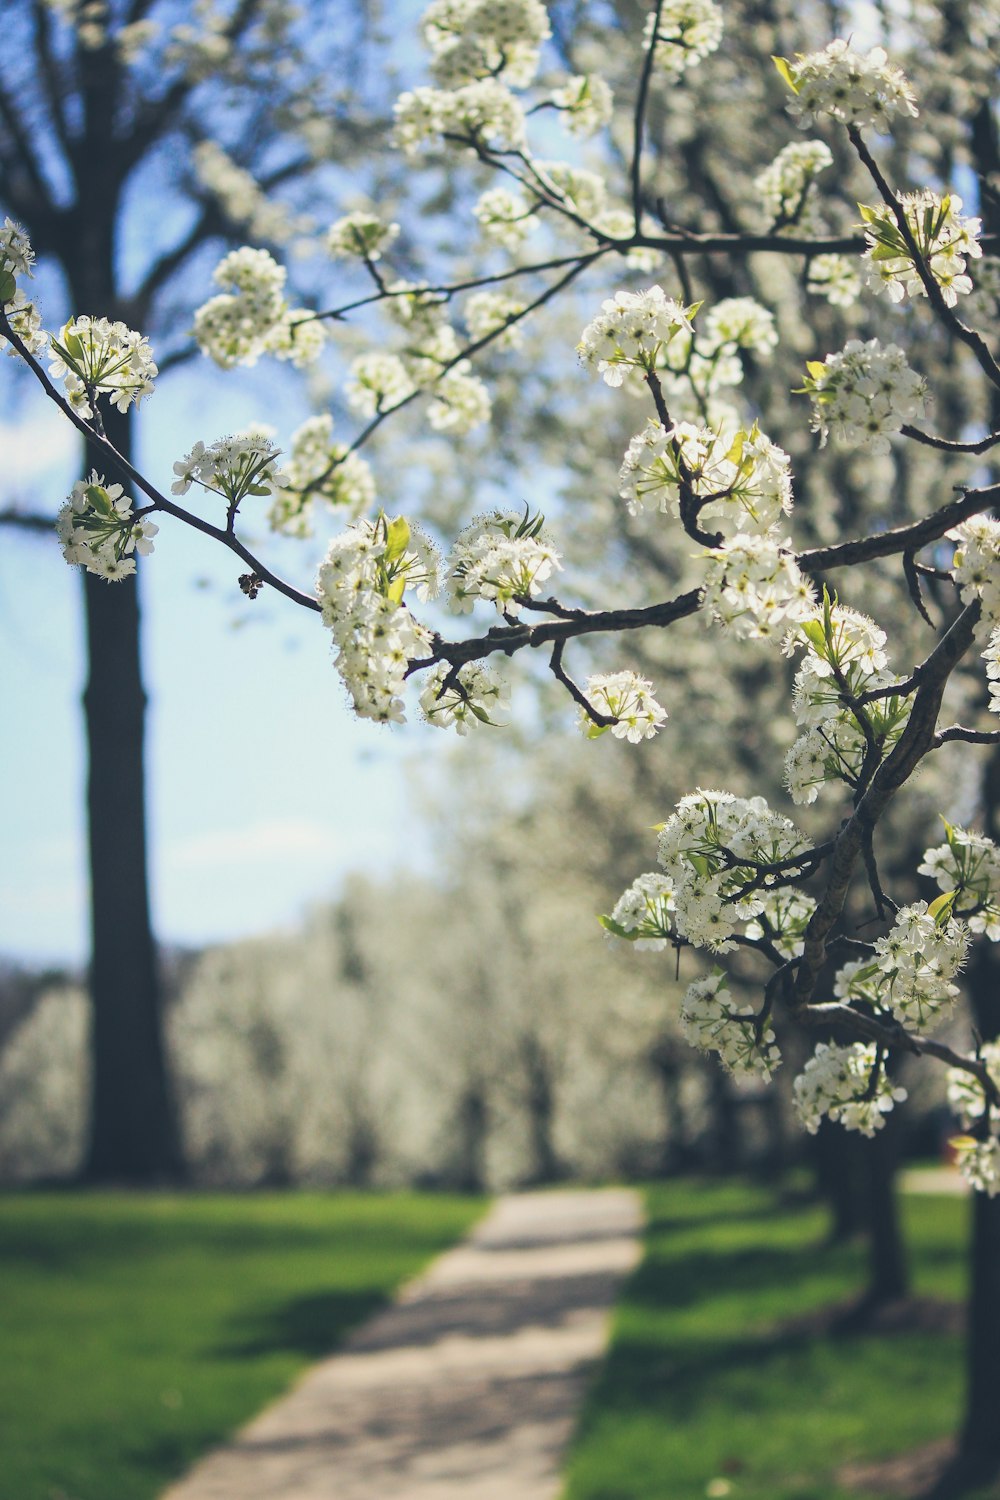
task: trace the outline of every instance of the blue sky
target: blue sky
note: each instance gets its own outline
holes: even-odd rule
[[[148,787],[152,842],[152,890],[156,931],[165,942],[199,943],[293,924],[309,904],[332,896],[347,870],[385,871],[400,865],[426,867],[431,858],[429,833],[413,812],[415,764],[424,750],[441,751],[445,739],[419,724],[392,731],[354,721],[332,664],[328,636],[315,616],[266,593],[250,605],[235,587],[241,564],[208,540],[165,518],[143,580],[145,673],[151,704],[148,729]],[[30,962],[80,962],[86,955],[86,899],[83,791],[85,770],[80,702],[84,673],[80,582],[51,539],[0,531],[0,642],[5,710],[0,737],[0,846],[0,954]],[[262,395],[283,439],[302,416],[290,391],[268,390],[259,379],[243,392],[218,400],[220,374],[199,365],[164,383],[143,415],[143,466],[164,487],[173,457],[259,415]],[[18,418],[0,423],[5,463],[5,500],[53,513],[74,477],[78,460],[75,435],[57,411],[29,390]],[[288,545],[281,562],[307,589],[312,583],[315,551]]]

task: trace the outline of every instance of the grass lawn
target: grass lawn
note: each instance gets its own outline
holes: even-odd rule
[[[826,1226],[823,1213],[813,1208],[788,1208],[769,1190],[729,1184],[669,1183],[649,1189],[647,1252],[618,1306],[610,1355],[591,1392],[571,1454],[564,1500],[693,1500],[724,1494],[732,1500],[854,1500],[871,1491],[847,1490],[835,1477],[842,1464],[904,1453],[956,1429],[961,1393],[961,1340],[956,1333],[905,1331],[879,1337],[819,1335],[809,1315],[856,1294],[864,1282],[863,1256],[854,1248],[818,1249]],[[963,1295],[967,1205],[962,1199],[908,1196],[903,1203],[917,1295],[954,1300]]]
[[[199,1455],[283,1389],[306,1363],[326,1353],[344,1333],[376,1309],[399,1284],[464,1232],[483,1209],[480,1201],[435,1195],[290,1194],[189,1196],[66,1192],[0,1194],[0,1500],[148,1500]]]

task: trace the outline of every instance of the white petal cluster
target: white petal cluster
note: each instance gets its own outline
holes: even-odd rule
[[[775,531],[758,534],[739,532],[720,546],[705,553],[706,566],[702,598],[712,620],[740,639],[772,639],[783,629],[815,612],[815,598],[811,584],[800,571],[789,539],[779,537]]]
[[[917,872],[935,880],[940,890],[951,895],[951,911],[963,918],[973,933],[983,934],[992,942],[1000,941],[1000,850],[988,837],[945,822],[946,842],[926,850]]]
[[[451,91],[422,86],[402,94],[395,104],[395,141],[405,153],[411,154],[424,145],[443,141],[489,146],[498,150],[515,150],[525,144],[524,113],[519,103],[499,79],[485,78]]]
[[[497,77],[523,88],[533,81],[538,67],[540,46],[551,34],[547,11],[541,0],[434,0],[423,16],[423,35],[432,55],[432,69],[439,83],[447,89],[476,80]]]
[[[952,981],[965,959],[969,938],[967,927],[945,911],[934,916],[924,901],[899,909],[889,933],[876,941],[872,958],[852,961],[837,971],[834,994],[846,1002],[859,1001],[891,1014],[904,1025],[920,1033],[933,1026],[958,995],[958,988]]]
[[[664,513],[679,516],[682,490],[688,491],[702,503],[698,515],[702,528],[732,537],[739,533],[767,533],[793,506],[789,457],[754,426],[748,431],[724,432],[681,422],[668,431],[657,421],[652,421],[630,441],[619,475],[620,493],[632,515],[640,514],[648,504]]]
[[[478,341],[496,333],[495,348],[517,348],[523,341],[523,329],[511,320],[518,317],[524,310],[524,303],[504,293],[482,291],[474,293],[467,298],[463,307],[463,319],[472,338]]]
[[[144,556],[153,550],[153,538],[159,529],[147,516],[134,521],[131,501],[119,484],[108,484],[105,478],[92,471],[88,478],[76,483],[57,517],[56,528],[66,562],[84,567],[87,571],[108,581],[119,580],[135,572],[134,552]]]
[[[43,352],[48,342],[48,334],[42,329],[40,311],[17,284],[17,277],[33,277],[34,252],[23,229],[8,217],[0,231],[0,305],[12,329],[32,354],[37,355]],[[17,352],[12,345],[5,351],[16,358]],[[7,342],[0,333],[0,343]]]
[[[613,109],[613,93],[607,82],[597,74],[570,76],[564,84],[554,90],[550,96],[551,101],[562,114],[564,123],[572,134],[587,139],[610,122]]]
[[[582,362],[595,367],[609,386],[620,387],[628,369],[637,369],[645,372],[654,371],[659,355],[680,331],[692,334],[691,311],[667,296],[659,285],[654,286],[643,292],[618,291],[614,297],[603,302],[601,313],[584,330],[577,348]]]
[[[846,124],[885,131],[891,118],[897,114],[917,116],[915,93],[901,69],[890,63],[883,48],[876,47],[866,54],[858,53],[844,39],[836,39],[819,51],[796,57],[794,62],[785,64],[786,76],[795,94],[787,107],[801,128],[809,128],[819,115],[827,114]]]
[[[62,379],[71,405],[83,417],[92,417],[91,399],[104,393],[121,413],[153,392],[153,380],[158,373],[149,343],[144,336],[118,321],[81,316],[67,322],[50,341],[53,357],[48,370],[53,379]]]
[[[962,215],[962,199],[955,194],[940,195],[929,188],[902,196],[901,202],[908,227],[924,265],[937,285],[946,304],[954,307],[959,296],[973,291],[972,279],[966,274],[966,258],[978,258],[983,254],[978,240],[981,230],[981,219]],[[928,295],[916,264],[892,210],[886,205],[860,206],[866,237],[864,260],[866,284],[877,292],[886,290],[892,302],[901,302],[903,298]]]
[[[995,1112],[989,1109],[984,1089],[976,1077],[965,1069],[949,1068],[947,1075],[947,1094],[949,1107],[960,1119],[965,1129],[976,1130],[977,1134],[953,1138],[951,1143],[958,1168],[974,1190],[984,1192],[993,1198],[1000,1190],[1000,1121]],[[1000,1042],[992,1041],[980,1045],[978,1056],[994,1084],[1000,1087]]]
[[[245,433],[225,437],[207,445],[199,441],[185,457],[172,466],[176,477],[171,487],[173,494],[185,495],[193,483],[222,497],[233,509],[247,496],[271,496],[289,483],[287,476],[279,470],[277,462],[280,452],[266,435],[252,429]]]
[[[682,331],[665,352],[659,376],[671,408],[686,415],[694,408],[702,419],[717,392],[741,384],[744,374],[740,351],[745,349],[763,359],[768,359],[778,341],[774,318],[769,310],[751,297],[721,299],[706,311],[693,335]]]
[[[478,598],[493,603],[499,614],[516,616],[521,610],[520,598],[537,596],[546,579],[561,566],[558,554],[542,528],[541,517],[532,519],[523,513],[494,510],[476,518],[456,538],[448,562],[448,585],[451,608],[462,613],[470,611]]]
[[[761,201],[762,210],[773,232],[809,235],[819,232],[822,224],[811,189],[818,174],[833,163],[832,153],[824,141],[795,141],[784,147],[772,163],[753,179],[753,186]]]
[[[677,80],[686,71],[698,64],[718,48],[723,35],[723,15],[721,7],[710,0],[666,0],[661,8],[658,26],[654,13],[647,17],[644,34],[644,46],[647,51],[654,45],[654,68],[669,80]]]
[[[601,918],[606,934],[610,939],[623,939],[633,944],[638,951],[663,951],[674,936],[673,915],[675,911],[672,880],[654,871],[639,876],[618,900],[609,918]]]
[[[752,1075],[767,1082],[781,1060],[775,1044],[775,1033],[766,1025],[761,1029],[751,1006],[738,1007],[725,983],[725,975],[717,970],[710,975],[689,985],[684,997],[680,1013],[681,1030],[687,1041],[699,1050],[716,1052],[728,1072]]]
[[[827,355],[823,362],[809,362],[805,390],[812,398],[812,430],[820,432],[822,447],[831,433],[845,444],[861,446],[878,455],[889,451],[888,435],[899,431],[903,424],[924,416],[927,398],[926,382],[908,364],[904,351],[895,344],[882,345],[876,337],[866,342],[851,338],[840,352]]]
[[[505,249],[516,250],[537,226],[538,220],[526,197],[519,192],[501,188],[492,188],[485,191],[474,205],[473,215],[480,225],[484,236],[492,242]]]
[[[376,494],[375,484],[370,467],[364,459],[345,445],[332,440],[333,417],[328,413],[308,418],[292,436],[285,471],[287,486],[276,493],[267,517],[273,530],[300,537],[311,535],[314,500],[321,499],[334,508],[346,510],[352,518],[373,506]]]
[[[32,277],[35,257],[29,238],[24,229],[9,217],[5,217],[3,226],[0,230],[0,275],[7,273],[14,277],[23,276]]]
[[[982,601],[984,619],[1000,625],[1000,522],[989,517],[974,516],[949,532],[948,537],[957,543],[952,565],[952,573],[964,603],[969,604],[978,598]]]
[[[212,275],[217,284],[235,289],[214,297],[200,307],[195,314],[194,334],[200,349],[224,369],[240,364],[251,365],[269,348],[269,341],[287,310],[283,293],[287,272],[265,251],[243,246],[224,257]]]
[[[478,724],[500,726],[508,698],[507,684],[481,662],[471,662],[463,665],[455,675],[448,663],[442,663],[433,669],[420,696],[420,704],[425,720],[436,727],[454,727],[458,735],[465,735]]]
[[[823,297],[832,306],[848,307],[856,302],[862,290],[862,281],[853,259],[840,254],[824,253],[811,258],[808,263],[806,289],[809,294]]]
[[[588,222],[592,222],[599,217],[605,207],[607,190],[604,179],[594,172],[566,162],[538,160],[533,164],[543,187],[548,193],[571,212]]]
[[[376,262],[399,235],[400,229],[397,223],[385,223],[378,214],[372,211],[356,210],[337,220],[327,232],[325,243],[329,254],[335,258],[358,259]]]
[[[896,1104],[906,1098],[906,1090],[893,1084],[878,1061],[875,1045],[858,1043],[845,1046],[819,1043],[801,1075],[794,1081],[793,1092],[795,1106],[805,1128],[811,1134],[817,1133],[824,1116],[870,1138],[884,1125],[886,1116]]]
[[[764,899],[760,913],[747,924],[744,935],[753,941],[768,941],[784,959],[788,959],[799,956],[803,952],[805,932],[816,906],[814,898],[792,887],[784,887],[768,892]]]
[[[988,706],[990,712],[1000,713],[1000,627],[994,627],[991,633],[987,648],[982,655],[987,664],[988,687],[990,698]]]
[[[683,798],[659,832],[658,859],[673,887],[678,933],[695,945],[725,952],[742,925],[765,912],[769,893],[787,883],[787,874],[761,869],[801,852],[809,846],[790,820],[772,811],[762,797],[742,798],[725,791],[700,790]]]
[[[438,559],[432,545],[402,518],[390,521],[382,514],[375,520],[357,520],[332,542],[316,579],[324,623],[331,629],[337,652],[335,663],[359,716],[382,722],[402,722],[405,717],[401,694],[409,662],[430,648],[431,633],[414,619],[402,598],[407,587],[412,587],[419,598],[430,598],[438,589]]]
[[[366,418],[395,408],[413,394],[416,388],[407,367],[399,356],[391,353],[373,352],[359,356],[351,362],[345,387],[345,394],[350,408]]]
[[[859,718],[847,699],[860,700],[870,691],[894,686],[900,679],[887,671],[886,634],[870,618],[851,608],[825,600],[823,608],[800,624],[792,643],[805,646],[805,654],[794,681],[793,708],[796,722],[804,731],[785,757],[785,780],[796,804],[812,803],[826,782],[840,781],[855,787],[868,751],[868,741]],[[892,694],[864,703],[864,712],[878,753],[883,757],[897,741],[909,716],[912,698]]]
[[[651,683],[628,669],[614,673],[594,674],[587,678],[583,694],[594,710],[618,721],[610,727],[614,737],[636,743],[653,737],[666,721],[667,713],[654,697]],[[604,733],[604,727],[596,724],[581,707],[578,726],[591,738]]]
[[[466,434],[490,419],[492,406],[488,389],[483,381],[473,373],[468,361],[462,360],[434,380],[433,399],[428,408],[428,422],[434,430],[457,436]]]

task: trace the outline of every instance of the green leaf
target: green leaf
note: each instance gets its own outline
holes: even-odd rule
[[[406,582],[405,574],[401,574],[389,583],[386,593],[386,598],[394,604],[399,605],[402,601],[405,590]]]
[[[826,636],[822,623],[817,620],[808,620],[801,623],[801,628],[803,633],[818,652],[825,655],[826,647]]]
[[[783,57],[772,55],[771,59],[777,71],[788,87],[794,94],[798,94],[799,90],[794,78],[790,63]]]
[[[595,739],[605,734],[610,726],[604,725],[599,725],[595,723],[589,723],[587,731],[587,739]]]
[[[598,920],[604,930],[625,941],[634,942],[639,938],[640,934],[638,930],[627,930],[609,916],[599,915]]]
[[[857,206],[863,221],[868,224],[874,223],[878,216],[877,210],[865,204],[859,202]]]
[[[938,926],[944,926],[951,916],[957,893],[956,889],[939,895],[928,907],[928,913],[935,921]]]
[[[808,373],[815,381],[826,375],[827,367],[824,361],[807,361],[806,366]]]
[[[405,554],[410,538],[410,527],[405,517],[398,517],[392,521],[386,523],[386,542],[385,559],[386,563],[391,563],[401,558]]]
[[[14,300],[16,292],[16,278],[12,272],[5,269],[0,274],[0,304],[6,304]]]

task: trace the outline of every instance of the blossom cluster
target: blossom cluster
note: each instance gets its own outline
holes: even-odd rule
[[[958,996],[958,988],[952,981],[964,961],[969,939],[967,926],[953,917],[946,901],[937,912],[922,901],[898,910],[889,933],[875,942],[872,957],[852,961],[838,970],[833,993],[842,1000],[861,1002],[892,1015],[904,1025],[921,1032],[936,1023],[945,1008]]]
[[[664,513],[680,516],[682,493],[696,499],[701,526],[727,535],[768,532],[793,507],[789,457],[755,425],[732,433],[680,422],[668,431],[659,421],[651,421],[631,441],[619,473],[620,493],[631,515],[639,514],[651,503]]]
[[[580,710],[580,726],[591,739],[610,728],[614,737],[637,743],[653,737],[663,725],[668,715],[653,695],[652,683],[632,671],[624,670],[613,673],[595,674],[588,677],[584,689],[584,696],[594,711],[617,720],[612,726],[603,726],[596,723],[584,709]]]
[[[172,466],[176,477],[171,487],[174,494],[183,495],[195,484],[222,497],[233,513],[246,496],[271,496],[290,482],[277,466],[280,452],[265,434],[252,429],[245,433],[225,437],[207,445],[199,440],[187,455]]]
[[[403,722],[405,715],[401,696],[409,662],[429,648],[432,634],[413,617],[402,598],[411,586],[419,599],[429,599],[438,591],[438,560],[432,545],[402,517],[391,520],[381,514],[374,520],[359,519],[333,540],[318,574],[317,591],[324,623],[331,629],[337,651],[335,663],[359,716],[382,722]]]
[[[331,256],[339,258],[357,258],[376,263],[388,247],[400,234],[399,224],[393,223],[386,224],[376,212],[362,210],[356,210],[338,219],[331,227],[326,234],[326,247]]]
[[[794,803],[812,803],[825,783],[838,780],[856,788],[870,753],[881,759],[898,740],[910,712],[911,699],[891,692],[870,700],[865,695],[895,686],[899,679],[887,671],[886,633],[866,616],[825,596],[822,608],[801,623],[789,643],[806,648],[793,688],[793,710],[797,725],[803,730],[785,758],[785,777]]]
[[[610,916],[601,917],[601,924],[609,936],[630,942],[640,951],[661,952],[675,937],[673,883],[668,877],[657,872],[650,872],[639,876],[626,890],[619,899]]]
[[[720,547],[706,551],[702,599],[711,619],[725,630],[742,639],[773,639],[791,625],[808,617],[816,610],[812,585],[799,569],[790,541],[772,530],[761,534],[740,532],[724,541]]]
[[[322,325],[305,308],[290,308],[283,297],[287,271],[264,250],[243,247],[225,256],[212,275],[218,285],[233,288],[210,299],[195,313],[194,334],[199,347],[220,366],[229,369],[239,364],[252,366],[263,353],[271,353],[300,367],[313,363],[322,351],[326,336]]]
[[[738,1007],[726,985],[724,973],[716,968],[713,973],[689,985],[683,999],[680,1014],[680,1027],[685,1039],[699,1050],[716,1052],[727,1071],[753,1075],[767,1082],[780,1060],[773,1029],[762,1023],[750,1006]]]
[[[885,1123],[885,1117],[895,1105],[906,1098],[906,1090],[889,1080],[875,1044],[856,1043],[844,1046],[819,1042],[813,1055],[793,1084],[793,1096],[796,1109],[807,1131],[815,1135],[825,1117],[871,1138]]]
[[[917,872],[935,880],[940,890],[948,896],[950,910],[962,917],[973,933],[985,935],[992,942],[1000,941],[1000,850],[990,838],[943,821],[945,826],[946,842],[926,850]]]
[[[667,296],[658,284],[643,292],[620,291],[602,303],[602,311],[583,331],[577,349],[583,363],[593,366],[610,387],[622,386],[626,371],[633,369],[648,373],[654,371],[661,353],[680,331],[693,334],[691,319],[698,308],[684,306]]]
[[[0,231],[0,306],[13,331],[22,341],[30,353],[37,355],[43,351],[48,341],[48,336],[41,326],[41,317],[37,307],[17,284],[17,277],[32,277],[35,255],[25,231],[7,216]],[[17,352],[11,347],[6,352],[13,355]],[[6,342],[0,333],[0,343]]]
[[[844,39],[836,39],[821,50],[796,57],[794,62],[776,58],[777,66],[794,94],[787,108],[801,128],[808,128],[819,115],[827,114],[848,125],[885,131],[892,116],[899,114],[915,116],[918,112],[914,93],[902,70],[890,62],[883,48],[875,47],[865,55],[857,52]]]
[[[644,35],[644,45],[647,51],[652,47],[654,69],[669,80],[676,80],[687,70],[697,65],[719,47],[723,33],[723,14],[721,8],[711,0],[664,0],[658,19],[654,13],[647,17]]]
[[[423,36],[431,52],[431,66],[437,80],[446,90],[486,78],[500,78],[513,85],[523,87],[531,83],[537,71],[541,46],[551,33],[546,6],[539,0],[433,0],[423,16]]]
[[[965,1129],[977,1133],[955,1138],[951,1142],[959,1169],[975,1190],[984,1192],[993,1198],[1000,1190],[1000,1119],[988,1103],[982,1083],[968,1070],[950,1067],[947,1076],[947,1094],[949,1106],[958,1117]],[[994,1085],[1000,1088],[1000,1041],[981,1043],[977,1055]]]
[[[876,454],[889,452],[888,435],[899,431],[904,424],[924,415],[927,396],[926,381],[910,368],[903,351],[894,342],[884,346],[876,337],[866,342],[851,338],[840,352],[827,355],[823,362],[810,361],[804,391],[812,397],[812,430],[820,432],[823,447],[831,431],[843,443],[862,446]]]
[[[811,189],[819,173],[832,165],[833,157],[829,148],[823,141],[790,142],[778,155],[771,164],[754,178],[753,185],[772,231],[778,233],[791,231],[803,235],[817,233],[822,227]]]
[[[488,77],[464,85],[453,91],[424,86],[402,93],[395,105],[395,140],[404,152],[412,154],[425,145],[449,140],[501,150],[516,150],[525,144],[524,113],[519,103],[504,84],[495,78]]]
[[[500,615],[515,616],[520,612],[522,599],[536,597],[542,585],[561,564],[550,539],[544,531],[542,517],[523,513],[495,510],[475,518],[455,539],[448,562],[448,587],[451,606],[457,613],[469,612],[478,598],[494,604]]]
[[[132,503],[120,484],[110,484],[93,470],[88,478],[77,482],[57,515],[56,528],[66,562],[82,566],[89,572],[108,581],[116,581],[135,573],[135,553],[143,555],[151,553],[158,528],[148,517],[134,518]]]
[[[765,911],[768,892],[788,883],[787,870],[795,855],[807,848],[806,841],[790,820],[772,811],[763,798],[742,798],[726,791],[700,790],[683,798],[659,832],[658,860],[673,885],[677,932],[693,944],[721,952],[731,947],[733,935],[745,924]]]
[[[978,241],[982,220],[962,215],[962,199],[955,194],[940,195],[929,188],[902,196],[900,201],[905,221],[923,267],[939,288],[946,305],[955,306],[959,295],[967,295],[974,287],[966,271],[966,258],[979,258],[983,253]],[[866,247],[864,257],[866,281],[876,292],[886,290],[891,301],[900,302],[906,296],[927,296],[927,291],[914,255],[890,205],[859,206],[864,224]]]
[[[973,516],[950,531],[947,536],[957,544],[952,563],[952,572],[963,602],[969,605],[977,599],[981,600],[984,618],[1000,626],[1000,521],[984,516]]]
[[[345,444],[332,440],[333,418],[329,412],[307,419],[292,436],[285,471],[287,485],[275,492],[268,519],[273,530],[300,537],[310,536],[315,499],[321,499],[333,508],[346,510],[352,519],[372,507],[376,496],[375,482],[369,464]]]
[[[122,322],[83,315],[67,322],[50,342],[53,357],[48,370],[53,379],[62,379],[71,406],[84,418],[93,417],[92,401],[98,396],[107,395],[118,410],[124,413],[132,403],[137,404],[152,391],[157,370],[149,343],[143,335],[126,327]]]
[[[561,113],[565,124],[572,134],[585,138],[591,136],[610,122],[613,108],[613,95],[610,87],[604,79],[593,73],[571,76],[550,95],[551,102]]]
[[[428,674],[420,698],[420,705],[426,722],[440,728],[454,727],[459,735],[464,735],[478,723],[495,726],[501,725],[508,698],[507,684],[481,662],[469,662],[454,670],[448,663],[441,663]]]
[[[742,383],[744,373],[739,351],[746,351],[766,360],[779,342],[773,313],[750,296],[720,299],[708,309],[694,331],[681,331],[663,351],[658,376],[672,408],[679,413],[697,415],[702,422],[718,393]],[[725,422],[732,426],[728,407]]]

